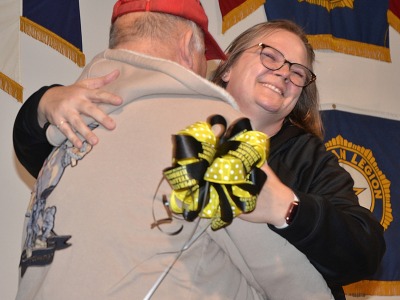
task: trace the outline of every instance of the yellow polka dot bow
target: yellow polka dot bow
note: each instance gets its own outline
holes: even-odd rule
[[[164,175],[173,190],[170,195],[169,206],[174,213],[182,214],[186,220],[192,221],[197,217],[212,219],[211,228],[215,230],[228,226],[238,214],[250,212],[255,208],[257,197],[266,179],[266,174],[258,168],[263,165],[269,152],[269,141],[264,133],[252,130],[249,119],[245,118],[241,119],[226,129],[226,121],[221,115],[216,115],[209,118],[208,122],[196,122],[173,136],[174,147],[173,166],[164,170]],[[218,136],[211,130],[216,127],[222,128]]]

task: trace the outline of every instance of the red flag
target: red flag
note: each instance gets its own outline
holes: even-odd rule
[[[249,15],[266,2],[263,0],[219,0],[219,5],[222,16],[222,34],[231,27]]]
[[[389,24],[397,31],[400,33],[400,0],[390,0],[389,3],[389,7],[387,15]]]

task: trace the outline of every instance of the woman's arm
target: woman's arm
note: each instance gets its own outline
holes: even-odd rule
[[[44,161],[53,148],[47,141],[45,133],[47,126],[43,127],[39,125],[37,111],[39,102],[44,93],[49,89],[57,85],[47,86],[43,87],[30,96],[24,103],[18,113],[13,128],[13,140],[14,150],[19,161],[32,176],[36,178],[42,166]]]
[[[300,201],[298,211],[291,225],[283,229],[278,229],[271,225],[270,228],[285,238],[306,255],[327,281],[340,285],[348,284],[366,278],[376,272],[386,248],[383,233],[383,228],[370,210],[359,205],[357,197],[353,189],[354,183],[349,173],[340,166],[335,156],[328,152],[319,140],[308,135],[302,135],[282,153],[276,162],[271,162],[282,182],[293,190]]]
[[[119,76],[119,71],[114,71],[104,76],[92,79],[85,79],[69,86],[65,86],[55,85],[43,87],[29,97],[22,106],[18,113],[14,124],[13,135],[14,150],[18,159],[31,175],[36,178],[41,168],[44,161],[52,149],[46,138],[46,131],[48,124],[58,125],[62,133],[78,148],[82,147],[82,142],[78,135],[78,133],[93,145],[98,144],[98,138],[89,128],[80,116],[84,115],[89,116],[96,120],[101,125],[110,130],[114,129],[116,125],[113,119],[103,112],[97,105],[103,103],[114,105],[119,105],[123,102],[120,97],[102,90],[100,88],[114,80]]]

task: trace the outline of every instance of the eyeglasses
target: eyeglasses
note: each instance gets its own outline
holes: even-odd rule
[[[289,66],[290,75],[289,73],[289,80],[295,85],[299,87],[305,87],[312,83],[312,82],[316,80],[316,75],[308,68],[300,64],[288,61],[280,51],[270,46],[260,43],[258,44],[253,46],[246,49],[246,50],[256,46],[261,48],[260,57],[261,62],[264,67],[270,70],[275,71],[280,69],[287,63]]]

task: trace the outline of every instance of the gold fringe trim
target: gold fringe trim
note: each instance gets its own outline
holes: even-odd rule
[[[0,73],[0,88],[17,100],[17,101],[22,103],[23,99],[23,87],[18,83],[13,80],[12,79],[1,72]]]
[[[357,56],[374,59],[387,62],[391,62],[390,50],[386,47],[374,45],[369,44],[360,42],[347,40],[334,37],[330,34],[321,34],[319,35],[309,35],[307,36],[310,43],[314,49],[330,49],[334,51]]]
[[[400,33],[400,18],[395,15],[392,11],[388,10],[387,12],[387,16],[388,22],[396,31]]]
[[[62,38],[51,31],[40,25],[32,21],[25,17],[21,16],[20,19],[20,30],[30,36],[49,46],[57,51],[74,62],[80,67],[84,67],[85,63],[85,56],[81,50]]]
[[[400,295],[400,281],[368,281],[364,280],[366,281],[361,281],[345,286],[344,287],[345,294],[357,297],[362,296],[368,295],[391,296],[395,296]]]
[[[222,33],[224,33],[230,28],[236,24],[240,21],[248,16],[256,10],[262,5],[265,3],[265,0],[246,0],[245,2],[238,6],[233,9],[223,17],[222,24]]]

